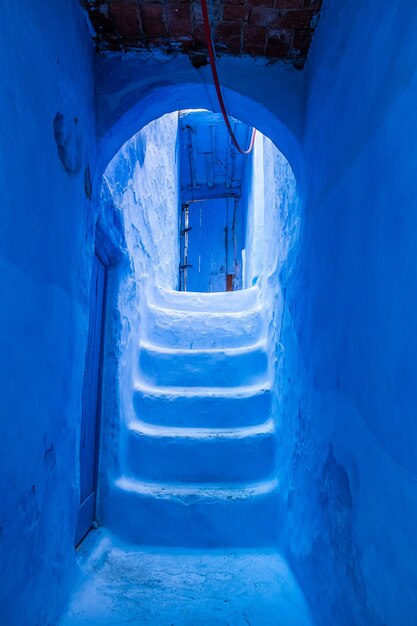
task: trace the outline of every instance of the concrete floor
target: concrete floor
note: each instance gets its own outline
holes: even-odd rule
[[[61,626],[143,624],[166,626],[254,625],[263,626],[312,626],[307,604],[289,568],[279,555],[273,552],[248,550],[240,551],[161,549],[156,548],[146,549],[120,544],[104,531],[100,530],[91,533],[79,548],[80,580],[69,607],[61,622]]]

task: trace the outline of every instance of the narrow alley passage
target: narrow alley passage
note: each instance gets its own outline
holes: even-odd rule
[[[0,381],[0,626],[215,626],[417,626],[417,259],[417,2],[413,0],[159,0],[0,0]]]
[[[106,505],[108,509],[107,524],[116,536],[104,530],[92,531],[79,547],[80,585],[60,626],[139,624],[162,625],[249,624],[263,626],[312,625],[306,602],[291,571],[273,547],[277,540],[279,500],[274,470],[275,454],[275,428],[271,413],[272,380],[266,350],[267,331],[266,318],[259,286],[228,293],[200,293],[172,291],[154,287],[152,300],[145,303],[140,344],[138,377],[133,387],[135,415],[126,425],[123,466],[125,474],[116,480]]]
[[[156,120],[130,141],[126,150],[116,156],[104,178],[116,204],[123,208],[131,271],[126,294],[121,280],[118,290],[118,308],[126,301],[129,343],[122,346],[121,362],[127,374],[117,374],[121,399],[119,411],[102,430],[101,482],[98,486],[99,519],[104,529],[90,533],[79,547],[80,583],[63,624],[116,624],[128,622],[155,624],[312,624],[306,602],[288,566],[277,551],[282,508],[276,464],[276,419],[273,413],[275,350],[270,327],[271,304],[276,296],[262,276],[276,255],[276,244],[269,245],[264,228],[265,182],[278,159],[285,169],[285,160],[265,137],[258,133],[254,155],[237,155],[220,116],[206,111],[187,111]],[[208,212],[206,224],[191,219],[184,230],[184,211],[205,202],[199,212]],[[158,213],[171,224],[162,239],[151,214]],[[106,464],[106,443],[111,429],[118,433],[110,452],[115,462]],[[251,129],[234,121],[236,132],[246,141]],[[143,196],[150,205],[139,220],[137,205]],[[233,214],[229,223],[222,203],[232,200]],[[167,187],[155,176],[162,161]],[[170,264],[156,270],[154,260],[163,257]],[[146,196],[141,183],[158,182]],[[171,137],[171,143],[160,144],[161,138]],[[277,216],[268,223],[276,229]],[[179,279],[174,276],[179,258]],[[175,232],[175,223],[180,224],[179,237]],[[132,286],[139,297],[132,299]],[[189,261],[184,265],[184,247]],[[173,194],[171,184],[179,190]]]

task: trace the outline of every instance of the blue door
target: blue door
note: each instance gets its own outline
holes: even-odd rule
[[[185,234],[187,241],[187,255],[185,264],[187,272],[185,290],[197,292],[217,292],[226,290],[228,222],[227,217],[227,198],[220,198],[204,201],[189,203],[187,207],[188,215],[187,230]]]
[[[82,409],[80,447],[80,505],[75,536],[75,546],[79,543],[90,529],[95,518],[95,507],[97,480],[97,464],[99,429],[101,364],[105,297],[106,267],[96,252],[94,258],[89,300],[90,312],[87,347],[82,395]]]

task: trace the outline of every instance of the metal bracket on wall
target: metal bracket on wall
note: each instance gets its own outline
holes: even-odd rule
[[[189,244],[188,239],[188,234],[192,227],[189,227],[189,207],[187,202],[182,207],[182,212],[183,216],[182,223],[182,227],[180,232],[182,240],[181,250],[182,256],[179,267],[180,277],[180,291],[187,291],[187,271],[189,267],[193,267],[188,263],[188,248]]]

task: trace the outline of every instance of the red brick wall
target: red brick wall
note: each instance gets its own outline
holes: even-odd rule
[[[213,33],[217,52],[238,55],[246,54],[290,61],[298,68],[304,65],[323,0],[213,0],[211,14]],[[97,44],[100,49],[116,50],[159,47],[168,51],[201,52],[206,51],[200,2],[187,0],[81,0],[89,15],[97,35]]]

